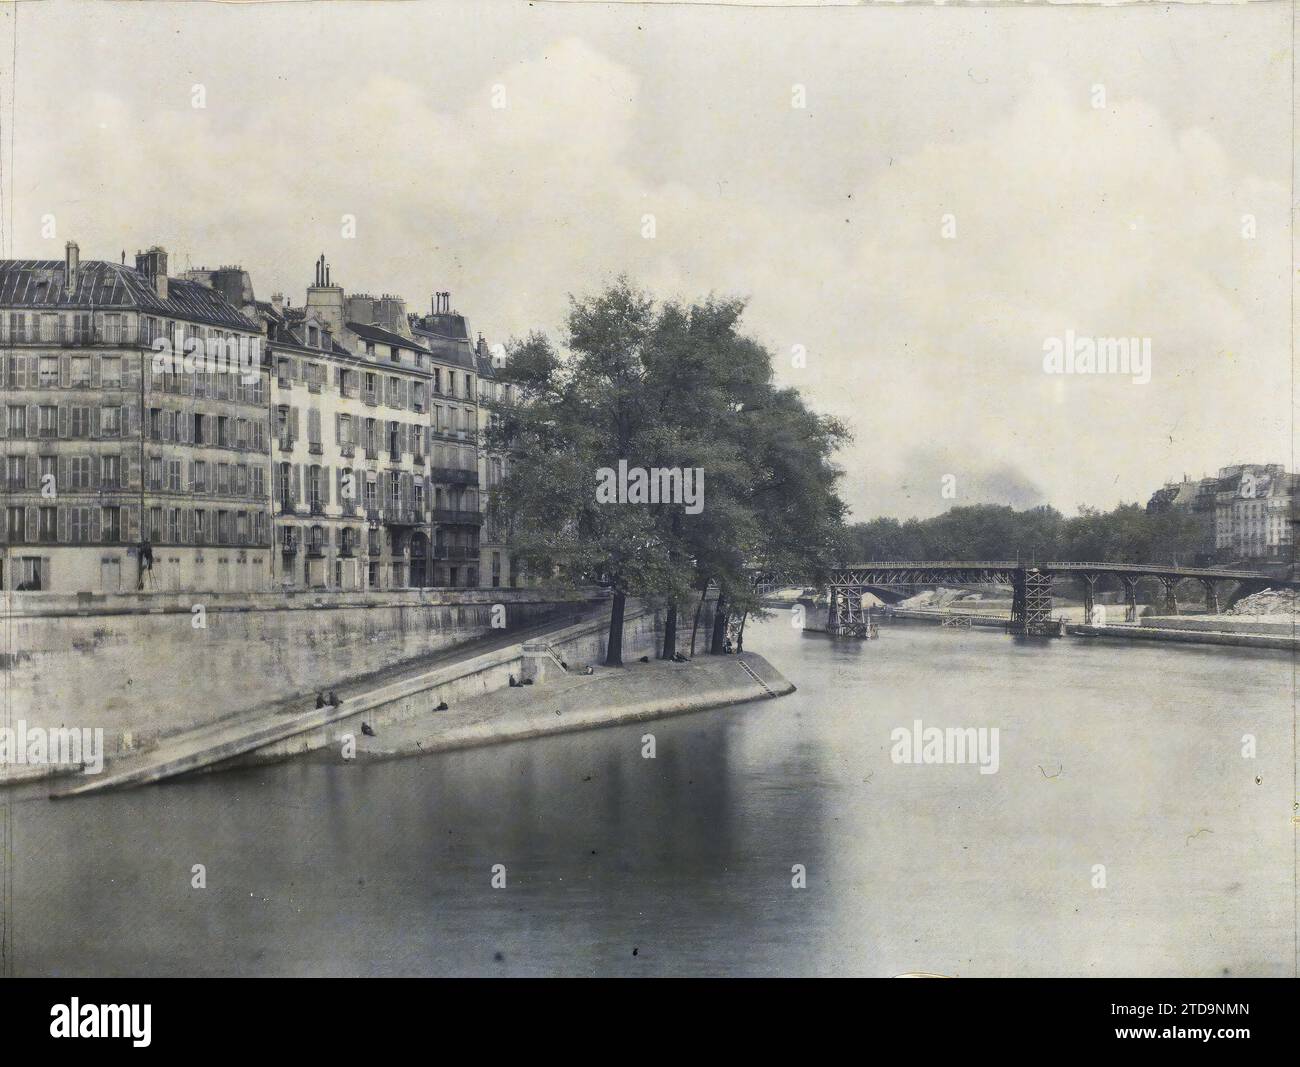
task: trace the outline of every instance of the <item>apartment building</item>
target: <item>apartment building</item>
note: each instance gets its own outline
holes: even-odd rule
[[[480,570],[483,585],[491,587],[517,586],[521,577],[509,552],[505,524],[492,519],[489,506],[492,494],[504,478],[507,456],[504,450],[491,447],[491,433],[499,423],[498,406],[514,402],[516,388],[504,374],[506,357],[502,348],[495,355],[480,334],[476,348],[479,386],[479,458],[480,480],[484,519],[480,541]]]
[[[0,434],[4,495],[0,518],[0,588],[28,591],[79,592],[258,590],[269,588],[271,572],[269,484],[268,385],[261,361],[259,327],[215,290],[168,274],[168,254],[158,246],[137,254],[135,264],[80,260],[78,245],[68,242],[64,260],[0,260]]]
[[[479,413],[478,356],[470,337],[467,319],[451,307],[450,292],[434,294],[429,315],[410,317],[410,334],[430,353],[432,371],[430,420],[434,534],[434,584],[471,587],[490,584],[490,574],[481,568],[480,531],[485,518],[481,507],[478,441]]]

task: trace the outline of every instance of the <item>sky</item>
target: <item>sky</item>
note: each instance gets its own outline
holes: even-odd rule
[[[852,428],[841,491],[856,517],[932,515],[958,503],[1052,504],[1064,512],[1145,499],[1165,481],[1239,462],[1293,462],[1289,190],[1292,179],[1292,12],[1284,2],[1233,6],[749,8],[494,2],[215,4],[49,0],[0,8],[0,252],[9,258],[59,258],[71,238],[86,258],[112,259],[158,243],[171,253],[171,270],[236,263],[249,270],[259,299],[280,291],[299,304],[321,252],[346,290],[401,294],[418,311],[441,289],[491,343],[562,326],[570,294],[590,293],[622,273],[662,298],[746,297],[745,329],[773,350],[777,379]],[[1150,344],[1150,376],[1047,373],[1045,344],[1075,338],[1136,338]]]

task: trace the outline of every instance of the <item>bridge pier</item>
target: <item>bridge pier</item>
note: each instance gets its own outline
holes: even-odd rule
[[[1053,599],[1052,594],[1052,575],[1037,568],[1020,567],[1014,573],[1012,618],[1008,630],[1013,634],[1046,636],[1055,634],[1058,629],[1051,617]]]
[[[1178,615],[1178,610],[1176,587],[1179,580],[1177,577],[1168,577],[1160,576],[1159,580],[1164,590],[1164,611],[1166,615]]]
[[[1122,576],[1125,598],[1125,621],[1134,624],[1137,620],[1137,577]]]
[[[1201,579],[1205,592],[1206,610],[1207,614],[1218,614],[1220,610],[1217,588],[1214,580],[1210,579]]]
[[[1095,574],[1084,573],[1079,576],[1083,584],[1083,597],[1084,623],[1089,624],[1094,624],[1095,598],[1095,589],[1097,580],[1099,576]]]

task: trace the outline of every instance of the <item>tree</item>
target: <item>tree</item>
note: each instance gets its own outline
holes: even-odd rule
[[[492,504],[495,520],[506,523],[516,554],[527,566],[578,584],[596,581],[611,589],[612,607],[606,663],[621,664],[622,626],[627,596],[644,597],[669,609],[662,655],[676,653],[676,615],[695,590],[703,600],[712,582],[720,589],[712,647],[720,652],[727,616],[754,609],[753,567],[823,566],[840,531],[844,507],[833,491],[839,473],[828,457],[848,435],[839,424],[808,411],[795,391],[773,388],[770,352],[739,331],[743,301],[711,298],[691,304],[656,304],[622,278],[602,293],[571,302],[563,353],[539,333],[509,345],[508,376],[520,385],[520,401],[501,412],[492,444],[510,449],[514,458]],[[639,505],[602,503],[595,491],[601,472],[616,469],[620,462],[644,470],[698,471],[699,506],[665,498]]]

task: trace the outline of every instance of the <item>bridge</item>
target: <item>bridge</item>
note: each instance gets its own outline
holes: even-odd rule
[[[829,595],[828,626],[833,632],[854,632],[862,593],[893,588],[924,585],[1001,584],[1013,588],[1013,602],[1009,630],[1014,633],[1045,634],[1056,630],[1052,617],[1052,583],[1058,577],[1078,580],[1082,588],[1085,617],[1093,618],[1097,581],[1104,576],[1118,577],[1124,589],[1126,622],[1137,621],[1137,584],[1146,578],[1158,581],[1163,588],[1165,614],[1178,614],[1177,585],[1186,580],[1198,580],[1205,590],[1207,613],[1220,612],[1220,583],[1233,583],[1228,605],[1243,596],[1269,588],[1300,588],[1293,567],[1281,578],[1265,572],[1235,568],[1077,561],[1028,563],[1005,561],[912,561],[842,564],[832,568],[826,586]]]

